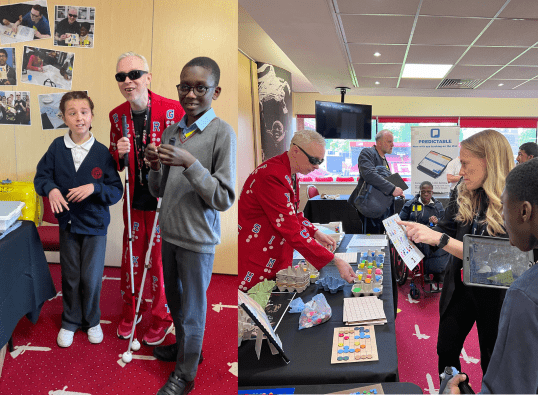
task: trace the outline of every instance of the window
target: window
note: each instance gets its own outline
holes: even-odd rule
[[[363,147],[372,146],[375,142],[374,140],[357,142],[353,140],[326,139],[326,151],[325,160],[321,166],[316,170],[308,175],[303,181],[314,180],[319,177],[325,177],[330,176],[337,177],[354,177],[353,181],[356,181],[358,174],[358,169],[357,165],[358,155],[363,146],[358,149],[357,143],[368,145]],[[297,128],[312,130],[316,130],[315,116],[301,116],[297,118]],[[372,120],[372,139],[375,139],[376,129],[376,120]],[[305,176],[298,174],[299,178],[304,178]]]
[[[487,129],[494,129],[506,136],[512,148],[515,162],[520,144],[537,141],[537,118],[503,118],[441,117],[430,118],[426,117],[376,117],[372,122],[372,141],[356,140],[341,140],[327,139],[325,161],[320,168],[307,176],[303,181],[313,181],[318,177],[353,177],[355,182],[359,174],[358,165],[358,157],[362,148],[374,146],[375,142],[375,135],[379,130],[387,129],[394,133],[394,148],[392,154],[386,156],[392,172],[398,172],[406,182],[411,182],[411,126],[456,126],[460,125],[460,142],[478,132]],[[311,115],[299,115],[297,119],[297,130],[304,129],[315,130],[315,117]],[[300,178],[305,177],[299,174]]]

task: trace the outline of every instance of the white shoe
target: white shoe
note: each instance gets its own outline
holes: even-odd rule
[[[71,331],[61,328],[57,338],[57,344],[61,347],[66,348],[70,346],[72,344],[74,335],[74,331]]]
[[[88,329],[87,333],[89,342],[96,344],[101,343],[103,339],[103,333],[100,324],[97,325]]]

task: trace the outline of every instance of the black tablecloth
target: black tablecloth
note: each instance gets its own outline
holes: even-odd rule
[[[362,224],[357,211],[351,204],[347,203],[350,195],[342,195],[337,199],[333,200],[329,199],[321,199],[319,195],[308,200],[303,211],[304,216],[313,223],[325,224],[331,222],[342,221],[342,231],[348,234],[362,234]],[[394,203],[395,213],[399,213],[404,206],[405,202],[413,198],[414,196],[406,194],[404,199],[396,198]],[[441,194],[433,196],[438,200],[446,207],[449,201],[448,194]]]
[[[299,314],[286,313],[276,331],[282,342],[283,349],[290,361],[287,366],[280,355],[272,355],[266,340],[262,345],[260,360],[258,360],[254,348],[254,341],[243,342],[238,351],[239,373],[238,386],[264,386],[273,385],[278,386],[324,384],[398,382],[398,365],[397,358],[390,262],[388,248],[385,248],[385,260],[383,272],[383,293],[381,297],[387,319],[387,324],[375,327],[375,331],[379,360],[368,362],[331,365],[331,351],[334,328],[343,327],[343,297],[351,297],[351,285],[345,286],[344,290],[333,294],[319,290],[316,285],[312,285],[305,291],[298,295],[306,303],[319,293],[323,293],[332,309],[332,317],[328,322],[308,329],[298,330]],[[336,267],[328,266],[322,269],[320,276],[328,274],[338,277]],[[337,251],[344,251],[352,236],[347,234]]]
[[[294,394],[327,394],[345,390],[359,388],[365,386],[372,385],[372,383],[354,383],[352,384],[335,384],[313,385],[307,385],[287,386],[295,389]],[[386,382],[381,383],[384,394],[397,394],[410,395],[408,394],[421,395],[423,393],[420,387],[412,383],[406,382]],[[259,386],[249,387],[245,386],[240,388],[240,390],[271,389],[282,387],[280,386],[265,386],[261,387]]]
[[[35,325],[37,321],[43,304],[46,300],[55,296],[56,292],[38,233],[34,223],[30,221],[23,221],[22,225],[17,229],[6,235],[0,242],[0,347],[4,346],[8,341],[19,320],[26,315]]]

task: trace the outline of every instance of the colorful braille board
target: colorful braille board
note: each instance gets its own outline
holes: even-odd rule
[[[343,327],[334,329],[333,343],[331,357],[331,364],[350,363],[370,361],[374,361],[378,360],[378,355],[375,335],[374,326],[357,326],[355,327]]]

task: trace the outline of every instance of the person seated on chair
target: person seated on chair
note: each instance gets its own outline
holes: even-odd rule
[[[500,315],[498,334],[487,371],[483,377],[481,389],[481,394],[537,394],[538,387],[538,265],[535,264],[512,283],[506,294]],[[504,191],[501,196],[503,221],[511,244],[525,252],[538,248],[538,178],[535,174],[538,170],[538,159],[533,159],[518,165],[508,174]],[[466,379],[466,375],[458,374],[448,382],[443,394],[460,394],[458,384]]]
[[[439,219],[443,218],[445,210],[442,204],[432,196],[433,192],[433,186],[430,181],[425,181],[420,184],[420,191],[413,199],[406,202],[399,214],[401,220],[416,222],[432,227],[438,223]],[[428,244],[421,243],[417,243],[417,247],[424,255],[424,274],[433,274],[433,279],[435,283],[442,282],[442,274],[448,260],[448,253],[442,249],[432,252]]]

